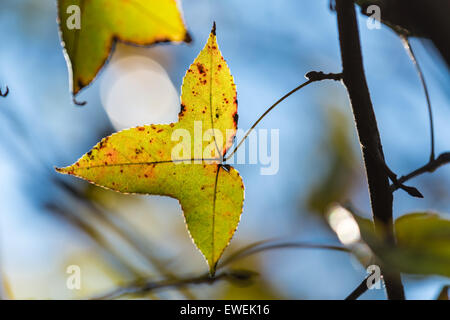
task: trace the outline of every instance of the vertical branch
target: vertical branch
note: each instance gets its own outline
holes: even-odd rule
[[[392,213],[393,197],[389,185],[388,175],[383,165],[384,157],[376,119],[364,73],[357,21],[353,1],[347,0],[336,0],[336,8],[343,69],[343,80],[348,92],[353,112],[357,130],[362,150],[368,183],[374,222],[376,232],[386,234],[386,240],[395,245]],[[389,299],[405,299],[400,274],[396,272],[388,272],[381,265]]]

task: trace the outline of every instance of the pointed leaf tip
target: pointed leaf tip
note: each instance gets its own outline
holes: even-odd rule
[[[214,20],[213,25],[211,31],[212,34],[215,35],[216,35],[216,23]]]
[[[68,174],[70,166],[68,167],[54,167],[54,170],[59,173],[62,174]]]

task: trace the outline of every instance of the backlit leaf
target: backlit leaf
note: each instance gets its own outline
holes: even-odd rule
[[[58,0],[59,22],[62,40],[70,73],[71,89],[75,96],[81,89],[90,84],[106,62],[117,40],[138,45],[147,46],[159,42],[170,42],[190,41],[190,37],[185,28],[180,10],[178,10],[176,0]]]
[[[402,216],[395,221],[395,227],[398,247],[402,254],[398,257],[392,257],[397,261],[404,262],[404,268],[405,272],[429,274],[438,274],[450,277],[450,220],[445,219],[434,213],[413,213]]]
[[[383,236],[375,233],[371,221],[354,215],[360,229],[362,238],[371,248],[377,256],[381,258],[386,265],[406,273],[417,274],[435,274],[450,277],[450,220],[445,219],[434,213],[411,213],[400,217],[395,222],[395,230],[397,245],[394,249],[382,240]]]
[[[105,138],[74,164],[57,171],[85,179],[93,183],[119,192],[164,195],[178,199],[181,205],[189,232],[194,242],[205,257],[210,267],[210,272],[214,273],[216,264],[237,228],[242,210],[244,197],[244,186],[241,178],[235,168],[222,166],[222,157],[231,145],[237,128],[237,105],[235,85],[229,69],[220,52],[216,40],[214,27],[206,45],[187,72],[182,85],[181,108],[178,122],[165,125],[147,125],[121,131]]]

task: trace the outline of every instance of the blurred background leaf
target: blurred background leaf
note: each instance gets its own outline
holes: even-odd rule
[[[445,219],[434,213],[410,213],[402,216],[395,221],[395,228],[397,243],[397,247],[393,248],[386,244],[383,240],[384,235],[375,234],[372,222],[368,220],[355,215],[354,216],[360,228],[362,237],[377,256],[389,267],[394,268],[402,272],[406,273],[426,275],[438,275],[450,277],[450,220]]]

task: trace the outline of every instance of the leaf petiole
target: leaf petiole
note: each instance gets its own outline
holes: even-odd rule
[[[229,155],[225,157],[223,161],[225,161],[232,157],[249,135],[264,117],[271,111],[279,104],[287,98],[299,90],[310,84],[314,82],[320,81],[328,79],[329,80],[333,80],[338,81],[342,80],[342,73],[335,74],[333,73],[326,74],[322,72],[311,71],[313,72],[308,72],[305,76],[308,80],[304,82],[286,94],[278,100],[264,112],[250,128],[245,135]]]

